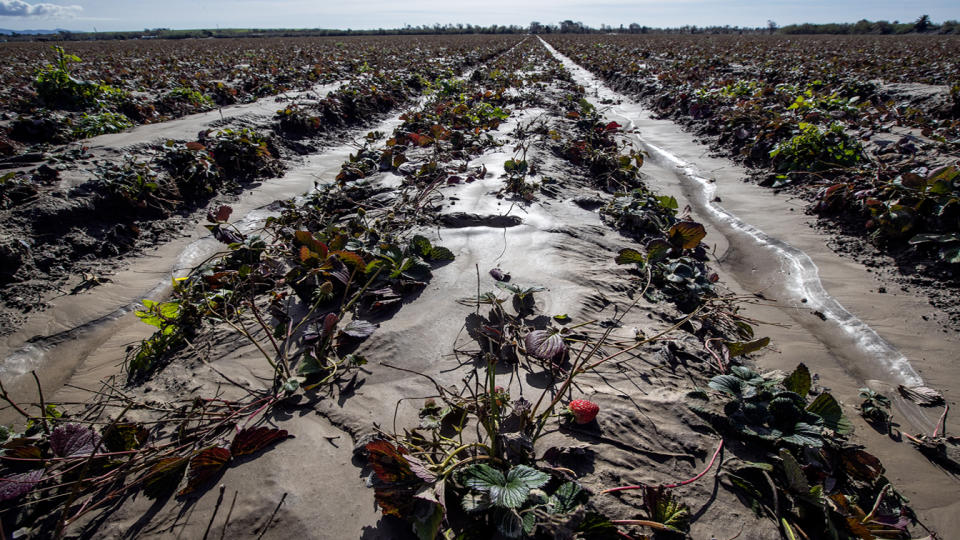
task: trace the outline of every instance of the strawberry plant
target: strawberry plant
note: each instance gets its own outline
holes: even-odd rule
[[[800,122],[797,127],[799,133],[789,139],[777,144],[770,152],[770,156],[778,170],[784,171],[805,170],[818,170],[851,166],[861,161],[861,150],[858,143],[846,134],[840,124],[834,124],[824,129],[812,124]]]
[[[128,155],[125,160],[118,164],[104,164],[98,170],[98,183],[117,206],[126,212],[136,212],[168,214],[177,204],[172,188],[157,169],[149,163],[140,161]]]
[[[57,57],[53,63],[37,70],[33,85],[39,97],[48,105],[60,107],[85,109],[99,104],[101,99],[120,97],[123,93],[114,88],[95,81],[82,80],[75,78],[71,72],[70,63],[81,62],[78,56],[66,53],[61,46],[52,46]]]
[[[278,157],[278,150],[269,137],[263,134],[247,128],[239,129],[226,129],[204,135],[200,141],[209,151],[217,165],[230,177],[245,181],[260,177],[278,175],[284,168]]]
[[[214,104],[213,100],[208,96],[194,89],[186,87],[176,87],[164,95],[162,99],[173,101],[180,101],[188,103],[194,107],[199,108],[212,108]]]
[[[542,489],[551,481],[550,475],[524,465],[512,466],[506,474],[495,468],[485,464],[476,464],[462,469],[458,482],[470,490],[461,501],[462,507],[468,514],[485,514],[489,521],[498,532],[509,539],[532,535],[537,529],[538,513],[546,514],[546,520],[553,516],[560,517],[573,511],[586,500],[586,493],[574,482],[562,483],[551,495]]]
[[[861,388],[859,391],[859,397],[863,400],[859,406],[860,414],[869,421],[880,426],[888,427],[892,420],[892,416],[890,412],[891,402],[886,396],[868,388]]]
[[[133,126],[133,123],[126,116],[121,113],[115,113],[107,111],[91,115],[84,112],[77,120],[73,130],[73,136],[78,139],[88,138],[107,133],[115,133],[123,131]]]
[[[172,178],[182,195],[189,199],[200,198],[213,195],[217,192],[224,182],[224,173],[205,146],[197,142],[185,143],[177,143],[169,140],[163,147],[163,152],[158,161]]]
[[[758,513],[767,513],[780,522],[785,535],[826,528],[855,537],[905,538],[907,521],[902,518],[906,502],[893,491],[883,477],[883,468],[877,458],[857,447],[845,443],[845,437],[852,432],[852,426],[831,394],[814,388],[809,370],[802,364],[787,377],[760,374],[743,366],[732,366],[730,374],[717,375],[710,380],[709,387],[723,395],[719,409],[705,393],[691,393],[691,408],[722,432],[758,445],[770,454],[772,461],[759,463],[739,462],[726,468],[723,473],[726,479],[752,501]],[[862,510],[860,502],[865,499],[876,503],[869,514]],[[778,504],[782,497],[789,501],[789,505]],[[833,493],[827,497],[826,481]]]

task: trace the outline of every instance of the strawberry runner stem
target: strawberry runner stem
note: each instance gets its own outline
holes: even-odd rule
[[[722,342],[722,339],[718,338],[711,338],[704,341],[704,349],[714,358],[721,373],[723,374],[727,373],[727,369],[723,359],[720,354],[713,350],[710,345],[711,342]]]
[[[663,485],[660,487],[671,489],[692,483],[705,476],[713,466],[723,447],[724,442],[722,438],[710,461],[705,469],[694,477],[684,481],[673,484]],[[639,485],[625,486],[608,489],[600,492],[602,494],[617,492],[622,491],[642,489],[647,486],[640,484]],[[637,525],[641,523],[633,523]]]
[[[882,488],[875,501],[869,514],[868,514],[862,519],[861,523],[865,524],[872,520],[880,505],[882,501],[885,494],[893,488],[892,484],[888,483]]]
[[[653,521],[647,520],[611,520],[610,523],[617,525],[634,525],[645,526],[658,530],[670,531],[674,529],[672,529],[664,524]]]
[[[949,405],[945,403],[943,412],[941,415],[933,432],[933,437],[937,437],[942,428],[944,434],[946,430],[945,421],[946,416],[949,410]]]

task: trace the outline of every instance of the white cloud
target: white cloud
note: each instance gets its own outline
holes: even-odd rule
[[[75,17],[83,8],[77,5],[62,5],[47,3],[42,3],[30,4],[21,0],[0,0],[0,16],[7,17],[26,17],[49,18],[62,18]]]

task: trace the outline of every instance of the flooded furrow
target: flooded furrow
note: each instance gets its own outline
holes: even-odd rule
[[[655,186],[671,176],[695,214],[723,236],[720,242],[714,236],[714,243],[723,248],[718,259],[720,266],[734,278],[743,291],[757,293],[786,313],[824,347],[829,354],[858,385],[875,387],[888,393],[898,385],[913,386],[924,384],[923,378],[907,356],[841,303],[824,284],[817,264],[807,252],[786,240],[800,234],[798,230],[781,229],[774,233],[750,223],[719,203],[718,182],[689,159],[681,157],[665,144],[657,144],[647,139],[647,132],[656,130],[657,126],[643,107],[610,89],[585,69],[544,43],[547,48],[571,71],[575,80],[593,93],[604,103],[613,103],[605,115],[625,126],[623,131],[634,132],[634,142],[648,155],[647,173],[653,175]],[[933,421],[922,411],[898,399],[898,408],[914,427],[926,431],[933,430]],[[739,181],[732,191],[742,192],[748,189],[759,189]],[[730,184],[724,184],[725,198],[730,198]],[[684,152],[690,152],[689,134]],[[751,197],[763,196],[759,193],[749,193]]]
[[[81,141],[82,144],[92,150],[100,148],[123,148],[159,140],[193,138],[199,131],[218,126],[232,120],[244,118],[268,118],[274,116],[278,110],[286,106],[292,101],[305,105],[316,102],[342,87],[346,81],[314,85],[310,90],[290,92],[262,98],[249,103],[235,104],[158,123],[140,125],[124,132],[102,135]]]

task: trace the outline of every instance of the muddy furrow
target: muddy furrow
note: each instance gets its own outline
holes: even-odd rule
[[[930,308],[917,297],[885,293],[885,284],[865,268],[827,250],[827,236],[811,227],[802,202],[778,196],[745,181],[746,171],[728,160],[708,155],[708,148],[692,142],[690,136],[670,121],[654,119],[642,106],[605,86],[600,80],[546,44],[597,101],[608,104],[605,116],[633,130],[634,142],[648,154],[643,170],[654,187],[679,197],[708,228],[707,242],[712,242],[721,279],[735,293],[760,300],[744,307],[746,314],[764,323],[757,332],[771,336],[771,350],[757,361],[767,369],[791,370],[799,362],[805,362],[849,409],[858,401],[858,389],[867,386],[892,397],[902,430],[931,434],[943,408],[922,409],[898,396],[896,386],[926,384],[943,392],[951,404],[952,385],[960,374],[951,361],[959,341],[922,317]],[[891,478],[912,500],[916,509],[942,531],[956,526],[956,504],[930,492],[960,494],[960,484],[908,444],[896,442],[857,418],[857,437],[877,454],[890,470]],[[947,432],[955,432],[960,426],[947,417]]]

